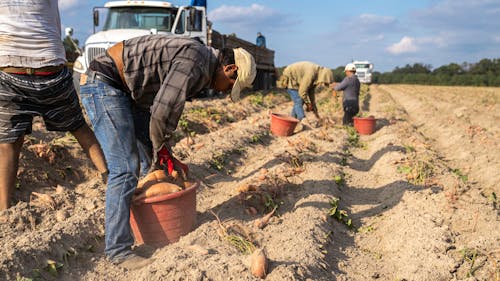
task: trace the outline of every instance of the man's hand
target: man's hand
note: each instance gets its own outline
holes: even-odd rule
[[[333,89],[335,88],[335,86],[339,83],[336,82],[334,82],[330,84],[329,87]]]
[[[163,146],[158,153],[158,157],[159,165],[162,167],[166,168],[168,174],[174,176],[172,177],[176,177],[176,175],[180,174],[184,180],[187,180],[189,170],[188,166],[184,164],[171,155],[171,154],[168,149],[164,146]]]

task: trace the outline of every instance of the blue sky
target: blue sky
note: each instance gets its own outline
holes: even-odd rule
[[[419,63],[429,64],[435,68],[449,63],[476,62],[484,58],[500,58],[500,0],[424,0],[412,1],[406,0],[326,1],[244,0],[240,1],[218,0],[208,0],[208,19],[212,21],[214,29],[222,33],[235,33],[239,37],[254,43],[258,30],[266,37],[268,47],[275,50],[275,66],[283,66],[298,61],[307,60],[332,68],[344,65],[352,60],[368,60],[375,64],[375,70],[383,72],[408,64]],[[92,6],[102,6],[106,1],[59,0],[63,27],[71,26],[75,29],[74,34],[82,43],[92,32]],[[177,5],[188,5],[190,1],[170,1]]]

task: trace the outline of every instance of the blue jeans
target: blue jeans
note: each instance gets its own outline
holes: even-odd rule
[[[105,254],[112,261],[120,261],[132,253],[131,248],[134,242],[129,222],[130,216],[130,202],[138,181],[141,163],[141,154],[148,154],[141,150],[142,145],[137,139],[135,122],[138,118],[134,114],[130,97],[125,93],[97,80],[91,81],[90,76],[87,84],[81,87],[80,93],[82,102],[105,156],[109,172],[106,194],[105,225]],[[144,165],[148,165],[147,160],[143,160]]]
[[[298,120],[302,120],[305,116],[304,110],[303,107],[303,101],[299,94],[297,90],[293,89],[287,89],[287,91],[291,98],[294,104],[291,112],[291,116],[298,119]]]

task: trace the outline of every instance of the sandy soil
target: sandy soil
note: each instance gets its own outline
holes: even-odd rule
[[[250,275],[248,253],[244,253],[221,236],[218,230],[222,226],[266,251],[270,264],[266,280],[500,280],[500,239],[498,206],[500,158],[499,136],[500,88],[431,87],[403,85],[381,86],[373,85],[363,97],[362,110],[378,118],[376,132],[369,136],[361,136],[338,125],[341,115],[339,103],[326,92],[319,93],[318,101],[322,121],[308,115],[307,128],[288,138],[269,135],[269,111],[288,113],[292,104],[283,92],[251,93],[240,103],[234,104],[222,99],[199,100],[188,105],[178,131],[175,152],[189,165],[192,175],[202,183],[197,192],[197,223],[195,229],[176,243],[157,249],[139,246],[136,251],[155,260],[143,269],[127,272],[109,263],[103,255],[104,187],[72,138],[62,134],[47,134],[42,122],[37,122],[33,134],[23,147],[19,183],[15,193],[16,205],[0,214],[0,280],[258,280]],[[254,222],[274,207],[278,210],[264,229],[254,227]],[[32,195],[33,191],[50,194],[56,203],[50,207]],[[250,183],[258,187],[259,192],[240,193],[237,188]],[[250,207],[256,208],[257,214],[251,214]]]

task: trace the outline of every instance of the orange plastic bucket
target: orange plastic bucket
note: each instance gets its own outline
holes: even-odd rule
[[[270,129],[271,133],[277,136],[288,136],[292,135],[295,129],[295,128],[300,121],[300,120],[297,119],[290,116],[276,113],[271,113],[271,122]]]
[[[192,231],[196,222],[196,189],[200,183],[195,183],[194,185],[184,190],[170,194],[162,195],[141,200],[136,204],[131,204],[130,223],[135,240],[137,245],[144,244],[159,247],[178,241],[180,237]]]
[[[353,117],[354,125],[355,128],[359,134],[364,135],[368,135],[372,134],[375,130],[376,120],[373,115],[368,117]]]

